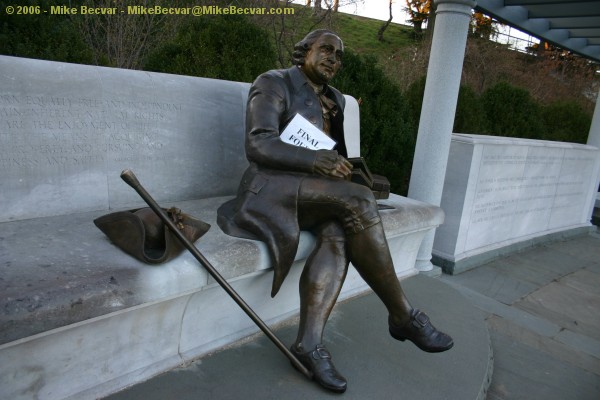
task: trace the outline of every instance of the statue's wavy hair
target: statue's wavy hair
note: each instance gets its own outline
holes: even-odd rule
[[[294,51],[292,55],[292,61],[294,65],[303,65],[305,61],[305,57],[307,52],[318,39],[324,34],[331,34],[339,37],[337,33],[327,29],[317,29],[309,33],[300,41],[296,43],[294,47]]]

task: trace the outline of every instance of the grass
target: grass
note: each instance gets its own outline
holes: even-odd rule
[[[283,22],[285,26],[285,31],[288,38],[288,46],[300,40],[309,32],[315,29],[326,28],[334,30],[344,41],[345,48],[362,55],[371,55],[383,62],[391,57],[396,53],[415,43],[412,26],[400,24],[393,22],[388,26],[384,33],[384,40],[380,42],[377,38],[378,31],[385,22],[378,20],[345,13],[333,13],[330,18],[312,15],[312,10],[300,5],[292,5],[296,10],[295,16],[287,16],[284,20],[280,19],[269,20],[267,24],[270,31],[274,29],[279,32]]]
[[[413,33],[412,27],[393,23],[389,25],[384,33],[384,40],[380,42],[377,38],[377,34],[384,22],[378,20],[352,15],[339,13],[336,17],[334,23],[335,28],[344,41],[346,46],[350,49],[361,54],[368,54],[378,57],[386,57],[398,49],[414,43]]]

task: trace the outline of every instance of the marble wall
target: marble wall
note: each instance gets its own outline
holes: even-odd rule
[[[0,174],[0,222],[10,220],[112,208],[138,202],[137,194],[119,179],[120,172],[126,168],[132,168],[158,201],[186,200],[234,193],[246,163],[243,146],[245,104],[249,84],[155,73],[61,63],[0,56]]]
[[[537,236],[590,225],[590,218],[595,198],[600,164],[600,151],[593,146],[565,143],[474,135],[454,134],[452,142],[441,205],[446,214],[446,222],[437,230],[433,250],[434,256],[452,262]]]

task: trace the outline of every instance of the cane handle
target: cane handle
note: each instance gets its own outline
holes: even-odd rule
[[[126,170],[123,170],[120,176],[128,185],[135,189],[136,188],[140,187],[140,183],[139,181],[133,172],[129,169],[124,169]]]

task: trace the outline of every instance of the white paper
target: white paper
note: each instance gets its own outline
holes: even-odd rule
[[[281,140],[286,143],[315,150],[325,149],[330,151],[337,143],[322,131],[299,114],[297,114],[289,123],[280,136]]]

